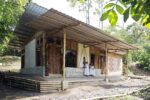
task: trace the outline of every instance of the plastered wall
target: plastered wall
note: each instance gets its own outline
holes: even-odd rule
[[[122,56],[117,54],[111,53],[109,53],[108,56],[108,67],[109,71],[108,69],[109,75],[122,75],[122,66],[123,68]]]
[[[35,60],[36,57],[36,53],[35,55],[36,51],[35,53],[36,49],[36,40],[34,39],[28,43],[25,47],[25,68],[32,68],[36,66],[36,58]]]
[[[21,68],[21,73],[25,74],[29,74],[43,76],[45,71],[44,72],[44,68],[41,66],[37,67],[36,64],[36,39],[34,39],[28,43],[25,47],[25,66],[22,70]]]
[[[84,45],[80,43],[78,43],[78,47],[77,60],[77,67],[83,67],[83,57],[85,57],[87,62],[89,63],[90,62],[90,58],[89,47],[84,48]]]

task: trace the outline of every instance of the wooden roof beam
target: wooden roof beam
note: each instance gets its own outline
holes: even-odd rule
[[[90,44],[86,46],[83,46],[86,48],[91,46],[95,46],[103,43],[93,43],[95,44]]]
[[[108,40],[109,41],[104,41],[102,42],[108,43],[115,42],[119,42],[119,40],[112,41]]]

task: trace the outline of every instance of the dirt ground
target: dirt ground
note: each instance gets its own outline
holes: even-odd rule
[[[77,100],[84,99],[89,100],[89,98],[98,100],[98,98],[104,98],[106,97],[120,95],[129,94],[134,91],[141,90],[139,89],[145,88],[145,86],[149,85],[150,88],[150,73],[143,71],[135,67],[132,67],[133,74],[145,76],[141,79],[136,77],[135,80],[132,76],[133,79],[131,79],[124,81],[115,82],[105,83],[98,86],[80,86],[75,88],[69,89],[68,90],[64,92],[50,93],[44,94],[35,92],[25,91],[8,87],[0,83],[0,100],[10,100],[14,99],[23,100]],[[150,100],[150,96],[149,98],[150,93],[150,89],[148,89],[148,92],[142,91],[131,94],[133,95],[121,96],[120,96],[116,98],[99,99],[101,100],[144,100],[142,99],[149,100]],[[6,64],[3,68],[3,66],[0,67],[0,69],[4,69],[6,70],[11,68],[17,70],[15,69],[19,69],[19,67],[15,68],[13,68],[10,66],[6,68]],[[18,60],[16,64],[15,62],[14,65],[11,63],[12,66],[16,65],[20,66],[20,62]],[[148,98],[145,99],[146,94]],[[146,78],[144,77],[148,77],[148,79]]]
[[[51,93],[43,94],[34,92],[24,91],[3,86],[2,84],[0,87],[0,100],[10,100],[14,99],[23,100],[79,100],[83,99],[85,100],[94,99],[98,100],[100,98],[112,97],[118,95],[122,96],[120,95],[130,94],[135,91],[140,91],[138,90],[145,88],[149,83],[150,85],[150,79],[131,79],[129,80],[116,82],[110,83],[105,83],[98,86],[80,86],[75,88],[69,89],[63,92]],[[139,100],[137,99],[109,99],[112,100]],[[136,96],[131,95],[132,97],[137,98]]]
[[[42,94],[34,92],[19,90],[20,89],[11,88],[7,86],[0,84],[0,100],[7,100],[18,99],[28,97],[40,95],[42,95]]]
[[[146,71],[138,68],[136,65],[137,64],[133,64],[129,67],[131,74],[132,74],[140,76],[150,76],[150,71]]]
[[[108,98],[104,99],[99,99],[102,100],[150,100],[150,88],[149,88],[142,90],[138,92],[133,93],[129,95],[117,97]]]

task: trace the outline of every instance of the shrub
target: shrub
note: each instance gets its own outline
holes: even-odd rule
[[[139,63],[138,67],[142,69],[150,71],[150,54],[145,50],[146,51],[136,52],[132,53],[133,62],[134,61],[138,61]]]

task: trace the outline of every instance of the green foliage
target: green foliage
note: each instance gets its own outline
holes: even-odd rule
[[[116,10],[119,12],[117,13],[123,14],[124,10],[120,5],[116,5]]]
[[[123,14],[124,18],[124,22],[126,22],[129,17],[130,14],[132,18],[136,21],[138,21],[144,25],[145,27],[150,28],[150,0],[115,0],[118,2],[114,3],[111,1],[113,0],[110,0],[108,4],[103,8],[105,9],[112,9],[116,8],[116,10],[119,14]],[[124,8],[126,8],[125,12],[124,10],[123,7]],[[104,13],[108,11],[106,10],[106,11]],[[111,25],[113,24],[111,23],[110,23]]]
[[[123,14],[124,16],[124,22],[126,22],[129,17],[129,11],[130,9],[129,8],[125,10]]]
[[[133,44],[139,47],[140,49],[140,51],[135,51],[131,52],[128,56],[128,60],[129,64],[131,61],[138,62],[139,62],[139,67],[145,70],[150,70],[150,45],[149,45],[150,43],[149,38],[150,34],[150,30],[148,30],[142,26],[136,23],[134,23],[130,25],[125,29],[118,27],[111,27],[111,26],[107,28],[106,27],[106,31],[110,33],[112,35],[119,38],[120,39],[131,44]],[[124,58],[124,73],[125,75],[127,71],[126,70],[126,62],[127,62]]]
[[[128,51],[126,55],[123,56],[123,75],[127,77],[125,78],[128,78],[129,70],[129,65],[131,64],[132,60],[132,55],[130,51]]]
[[[107,9],[112,7],[116,4],[114,3],[110,3],[108,4],[103,8],[106,9]]]
[[[108,11],[104,13],[103,14],[101,18],[101,21],[103,21],[107,19],[108,17],[109,11]]]
[[[113,10],[112,10],[110,11],[109,12],[109,17],[108,15],[109,22],[112,26],[116,25],[116,23],[118,19],[117,13]]]
[[[87,0],[80,0],[79,2],[82,4]]]
[[[13,29],[14,29],[16,24],[19,19],[19,18],[22,13],[24,9],[25,4],[29,1],[27,0],[0,0],[0,54],[2,55],[5,51],[9,41],[10,41],[10,39],[14,38],[13,33]]]
[[[105,5],[104,9],[106,9],[106,11],[102,14],[101,19],[101,21],[103,21],[107,19],[109,20],[109,22],[112,26],[116,25],[117,21],[118,21],[118,17],[117,13],[122,14],[124,13],[124,11],[123,7],[122,7],[116,3],[110,3],[106,5]]]
[[[133,52],[132,55],[133,61],[138,61],[139,62],[138,67],[142,69],[150,71],[150,45],[148,44],[144,45],[143,46],[143,50],[137,52]]]
[[[144,44],[148,44],[149,42],[150,30],[148,30],[144,27],[136,23],[134,23],[130,25],[125,29],[120,27],[115,26],[115,27],[110,26],[105,29],[109,34],[110,32],[110,35],[112,35],[120,39],[121,40],[122,40],[131,44],[134,44],[141,47],[142,45],[142,48]]]
[[[150,54],[148,52],[144,51],[140,51],[138,52],[133,52],[132,57],[133,57],[133,61],[138,61],[139,62],[138,67],[142,69],[150,71]],[[150,50],[150,47],[149,48]]]

